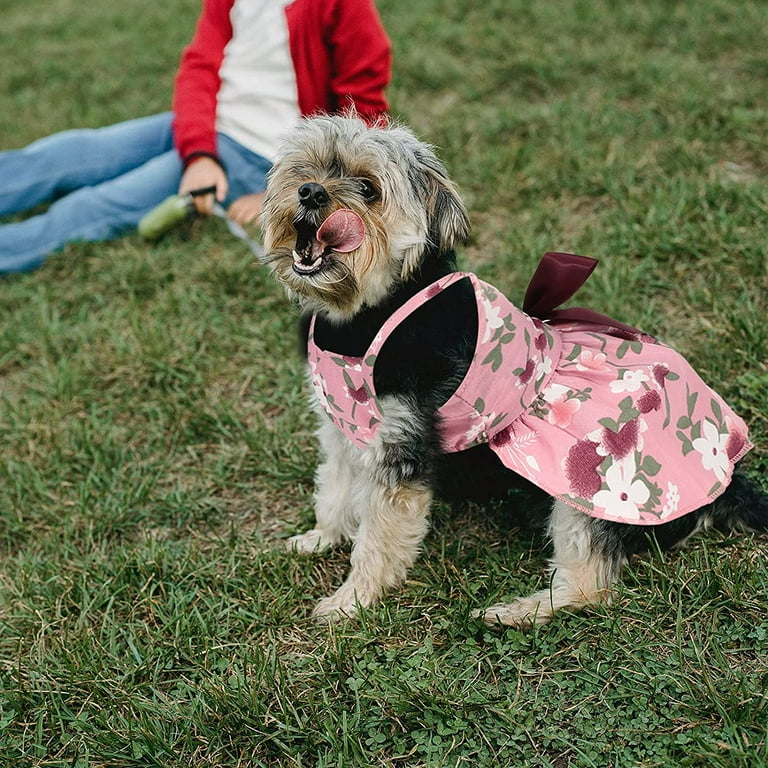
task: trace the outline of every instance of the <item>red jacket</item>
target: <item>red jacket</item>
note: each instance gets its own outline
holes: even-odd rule
[[[391,45],[382,25],[373,0],[294,0],[285,10],[288,26],[290,51],[297,79],[299,109],[302,115],[324,112],[337,112],[353,106],[366,121],[373,122],[386,115],[388,106],[383,92],[391,76]],[[236,0],[203,0],[203,8],[192,40],[183,52],[175,83],[173,102],[174,119],[173,123],[174,143],[182,159],[198,153],[216,155],[216,103],[220,84],[219,69],[223,60],[224,50],[232,35],[230,11]]]

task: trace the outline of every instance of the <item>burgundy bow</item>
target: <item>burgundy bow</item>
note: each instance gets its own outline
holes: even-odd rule
[[[528,286],[522,307],[528,315],[555,323],[572,322],[596,324],[603,327],[614,335],[635,339],[639,336],[646,336],[641,331],[588,308],[580,307],[556,308],[566,301],[584,284],[598,264],[598,260],[576,254],[547,252],[542,258]]]

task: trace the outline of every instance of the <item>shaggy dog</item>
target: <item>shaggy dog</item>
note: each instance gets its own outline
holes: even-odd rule
[[[461,197],[434,152],[403,126],[368,127],[355,117],[319,117],[304,121],[287,140],[270,175],[263,216],[266,258],[275,276],[306,311],[307,352],[323,457],[317,476],[315,528],[289,540],[295,552],[313,552],[352,540],[351,571],[339,590],[317,603],[314,615],[327,619],[352,615],[404,580],[425,538],[433,493],[448,499],[500,499],[524,477],[555,498],[542,513],[554,549],[549,586],[536,594],[474,612],[488,623],[523,627],[547,621],[561,607],[577,608],[608,598],[626,560],[654,540],[662,549],[677,544],[699,528],[767,530],[768,498],[732,465],[750,448],[745,425],[677,353],[648,335],[589,310],[557,310],[591,272],[595,261],[568,254],[547,254],[529,288],[523,312],[476,276],[456,271],[454,248],[468,236],[468,216]]]

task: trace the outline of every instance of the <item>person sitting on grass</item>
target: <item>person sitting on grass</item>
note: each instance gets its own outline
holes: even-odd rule
[[[134,231],[142,217],[169,196],[208,188],[216,191],[193,198],[197,213],[210,215],[215,200],[226,207],[230,218],[243,225],[259,218],[268,171],[275,157],[281,136],[306,114],[354,110],[370,124],[385,117],[388,106],[383,93],[391,77],[391,46],[373,0],[204,0],[192,42],[183,51],[174,86],[172,111],[95,129],[68,130],[39,140],[24,148],[0,152],[0,216],[16,215],[54,201],[43,213],[0,225],[0,273],[29,271],[42,263],[49,254],[63,248],[67,243],[110,240]]]

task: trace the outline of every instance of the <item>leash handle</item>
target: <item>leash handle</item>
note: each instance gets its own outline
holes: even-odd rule
[[[249,236],[245,229],[239,224],[231,219],[227,214],[224,208],[218,202],[214,202],[212,214],[224,220],[227,227],[232,234],[246,243],[252,252],[259,260],[263,260],[264,252],[261,244]]]

